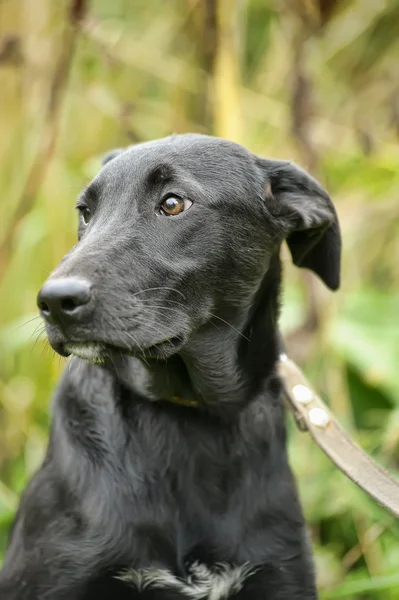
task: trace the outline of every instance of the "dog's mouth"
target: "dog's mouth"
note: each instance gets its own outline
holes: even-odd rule
[[[134,349],[134,350],[107,343],[91,341],[82,342],[76,341],[70,341],[60,344],[56,349],[61,355],[66,356],[73,355],[86,360],[89,362],[97,364],[103,364],[107,358],[111,358],[115,353],[121,355],[132,356],[138,358],[149,359],[164,360],[179,351],[185,341],[183,336],[174,336],[159,341],[147,347]]]

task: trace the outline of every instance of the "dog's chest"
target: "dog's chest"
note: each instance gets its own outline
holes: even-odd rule
[[[95,529],[109,531],[115,544],[115,531],[121,531],[120,541],[125,548],[141,548],[140,554],[146,560],[154,557],[164,563],[164,555],[174,555],[177,561],[185,561],[188,555],[195,561],[204,557],[206,562],[229,560],[241,545],[247,519],[251,519],[253,496],[261,488],[262,470],[252,463],[250,456],[243,456],[242,440],[236,442],[231,433],[201,429],[188,426],[179,428],[168,420],[148,419],[145,412],[142,421],[123,438],[121,432],[117,441],[107,438],[113,430],[108,426],[102,426],[103,435],[98,437],[97,448],[105,457],[95,469],[76,444],[63,453],[61,460],[72,489],[81,489],[81,510],[84,519]],[[61,448],[62,435],[58,437],[57,449]]]
[[[267,532],[258,519],[269,511],[270,486],[277,490],[278,483],[271,481],[267,466],[266,424],[248,414],[246,427],[223,427],[194,413],[187,419],[176,419],[174,414],[144,406],[132,415],[122,415],[109,398],[104,386],[96,389],[96,398],[89,404],[87,400],[69,396],[56,416],[54,437],[58,440],[54,450],[64,478],[79,499],[78,509],[93,535],[116,548],[123,565],[140,556],[140,569],[155,564],[172,568],[187,561],[211,564],[222,562],[239,564],[265,558],[265,536]],[[256,544],[253,541],[255,520]],[[81,404],[86,412],[78,410]],[[77,413],[72,422],[73,410]]]

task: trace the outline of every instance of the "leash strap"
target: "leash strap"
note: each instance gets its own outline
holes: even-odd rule
[[[282,377],[286,396],[289,405],[294,414],[298,426],[301,431],[308,431],[316,443],[345,475],[399,519],[399,481],[395,479],[354,442],[342,428],[325,404],[313,389],[298,366],[284,354],[280,355],[279,370]]]

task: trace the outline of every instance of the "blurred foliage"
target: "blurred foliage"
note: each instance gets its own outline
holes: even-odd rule
[[[399,0],[174,0],[166,3],[159,0],[59,0],[3,0],[0,4],[0,190],[0,552],[4,549],[8,530],[22,489],[41,461],[47,443],[50,397],[65,362],[49,351],[35,305],[35,295],[47,275],[76,240],[74,206],[78,192],[99,168],[100,155],[109,149],[178,132],[196,131],[217,134],[239,141],[257,153],[295,160],[313,172],[328,188],[336,204],[342,226],[344,245],[342,289],[333,296],[311,275],[295,270],[284,252],[285,273],[283,325],[291,355],[298,360],[352,435],[387,468],[399,468],[399,201]],[[298,433],[289,418],[291,458],[314,543],[321,598],[392,600],[399,598],[399,524],[342,475],[305,434]]]

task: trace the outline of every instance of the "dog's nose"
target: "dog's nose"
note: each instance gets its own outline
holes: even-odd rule
[[[50,280],[45,283],[38,294],[37,303],[42,316],[50,323],[55,323],[67,324],[80,321],[91,312],[89,305],[91,297],[91,286],[89,282],[83,279],[78,279],[70,277]]]

